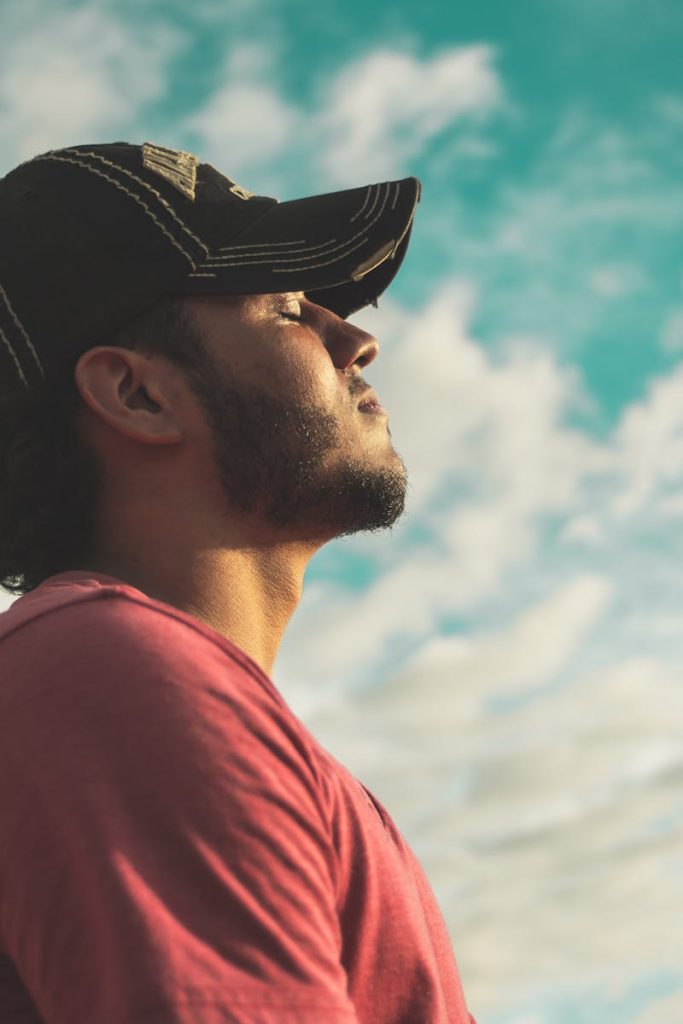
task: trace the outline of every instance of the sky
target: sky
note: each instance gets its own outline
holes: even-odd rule
[[[426,869],[446,918],[470,1010],[482,1024],[677,1024],[683,1020],[683,574],[683,7],[678,0],[480,0],[470,3],[333,0],[224,0],[49,3],[0,4],[0,173],[51,147],[120,140],[189,149],[253,192],[284,199],[414,175],[424,188],[402,270],[378,304],[350,318],[379,338],[381,354],[363,374],[387,407],[393,444],[407,465],[410,484],[405,515],[392,530],[334,541],[311,560],[302,599],[279,652],[272,678],[300,720],[384,802]]]

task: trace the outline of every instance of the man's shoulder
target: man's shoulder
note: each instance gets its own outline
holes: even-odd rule
[[[32,734],[39,720],[49,722],[49,729],[67,738],[79,730],[87,737],[114,737],[120,749],[130,751],[136,742],[159,757],[179,758],[179,748],[191,759],[198,743],[203,751],[211,747],[219,761],[228,749],[250,766],[257,762],[263,775],[294,777],[320,800],[320,769],[315,742],[271,681],[244,651],[194,617],[134,590],[113,585],[99,588],[65,588],[48,599],[35,591],[36,600],[17,602],[20,619],[9,610],[0,630],[0,720],[18,736]]]
[[[15,601],[10,608],[0,614],[0,641],[22,633],[26,642],[39,636],[48,642],[52,634],[65,641],[76,631],[85,640],[84,630],[95,630],[99,635],[124,633],[129,642],[144,642],[153,633],[164,629],[178,632],[194,626],[195,620],[176,609],[150,598],[135,588],[122,583],[107,583],[94,578],[70,579],[71,574],[61,574],[48,580],[44,584]]]
[[[248,656],[228,640],[189,614],[158,601],[125,584],[55,578],[56,584],[42,586],[16,601],[6,612],[0,613],[0,688],[5,694],[21,685],[25,694],[33,684],[44,686],[49,679],[61,676],[65,685],[79,675],[95,673],[103,686],[107,677],[115,677],[121,686],[140,677],[182,681],[219,676],[227,684],[231,678],[239,680],[242,691],[247,677],[261,686],[272,686]]]

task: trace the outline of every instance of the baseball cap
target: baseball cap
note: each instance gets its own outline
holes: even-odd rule
[[[80,354],[165,295],[254,294],[299,291],[343,318],[376,300],[394,278],[405,254],[422,185],[414,176],[282,202],[275,198],[254,194],[191,153],[154,144],[85,144],[49,151],[20,164],[0,180],[0,394],[15,393],[38,384],[47,372],[72,366]]]

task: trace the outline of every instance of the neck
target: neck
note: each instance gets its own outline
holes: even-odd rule
[[[284,632],[300,600],[305,569],[312,554],[311,546],[297,542],[273,544],[259,547],[245,546],[206,548],[189,552],[156,550],[154,545],[145,544],[144,552],[104,552],[89,559],[86,568],[113,576],[138,589],[151,598],[166,603],[183,611],[209,626],[245,652],[268,676],[272,676],[273,667]]]

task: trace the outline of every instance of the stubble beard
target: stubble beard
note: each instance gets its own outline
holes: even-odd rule
[[[249,516],[257,517],[275,531],[301,539],[344,537],[360,532],[372,532],[392,527],[404,512],[407,487],[406,466],[387,440],[386,457],[377,458],[371,451],[354,456],[343,444],[343,426],[333,413],[302,402],[288,404],[265,392],[233,387],[213,369],[209,372],[196,372],[190,384],[203,407],[212,433],[215,462],[229,508]],[[384,422],[361,424],[364,430],[388,430]],[[350,408],[349,415],[367,415]]]

